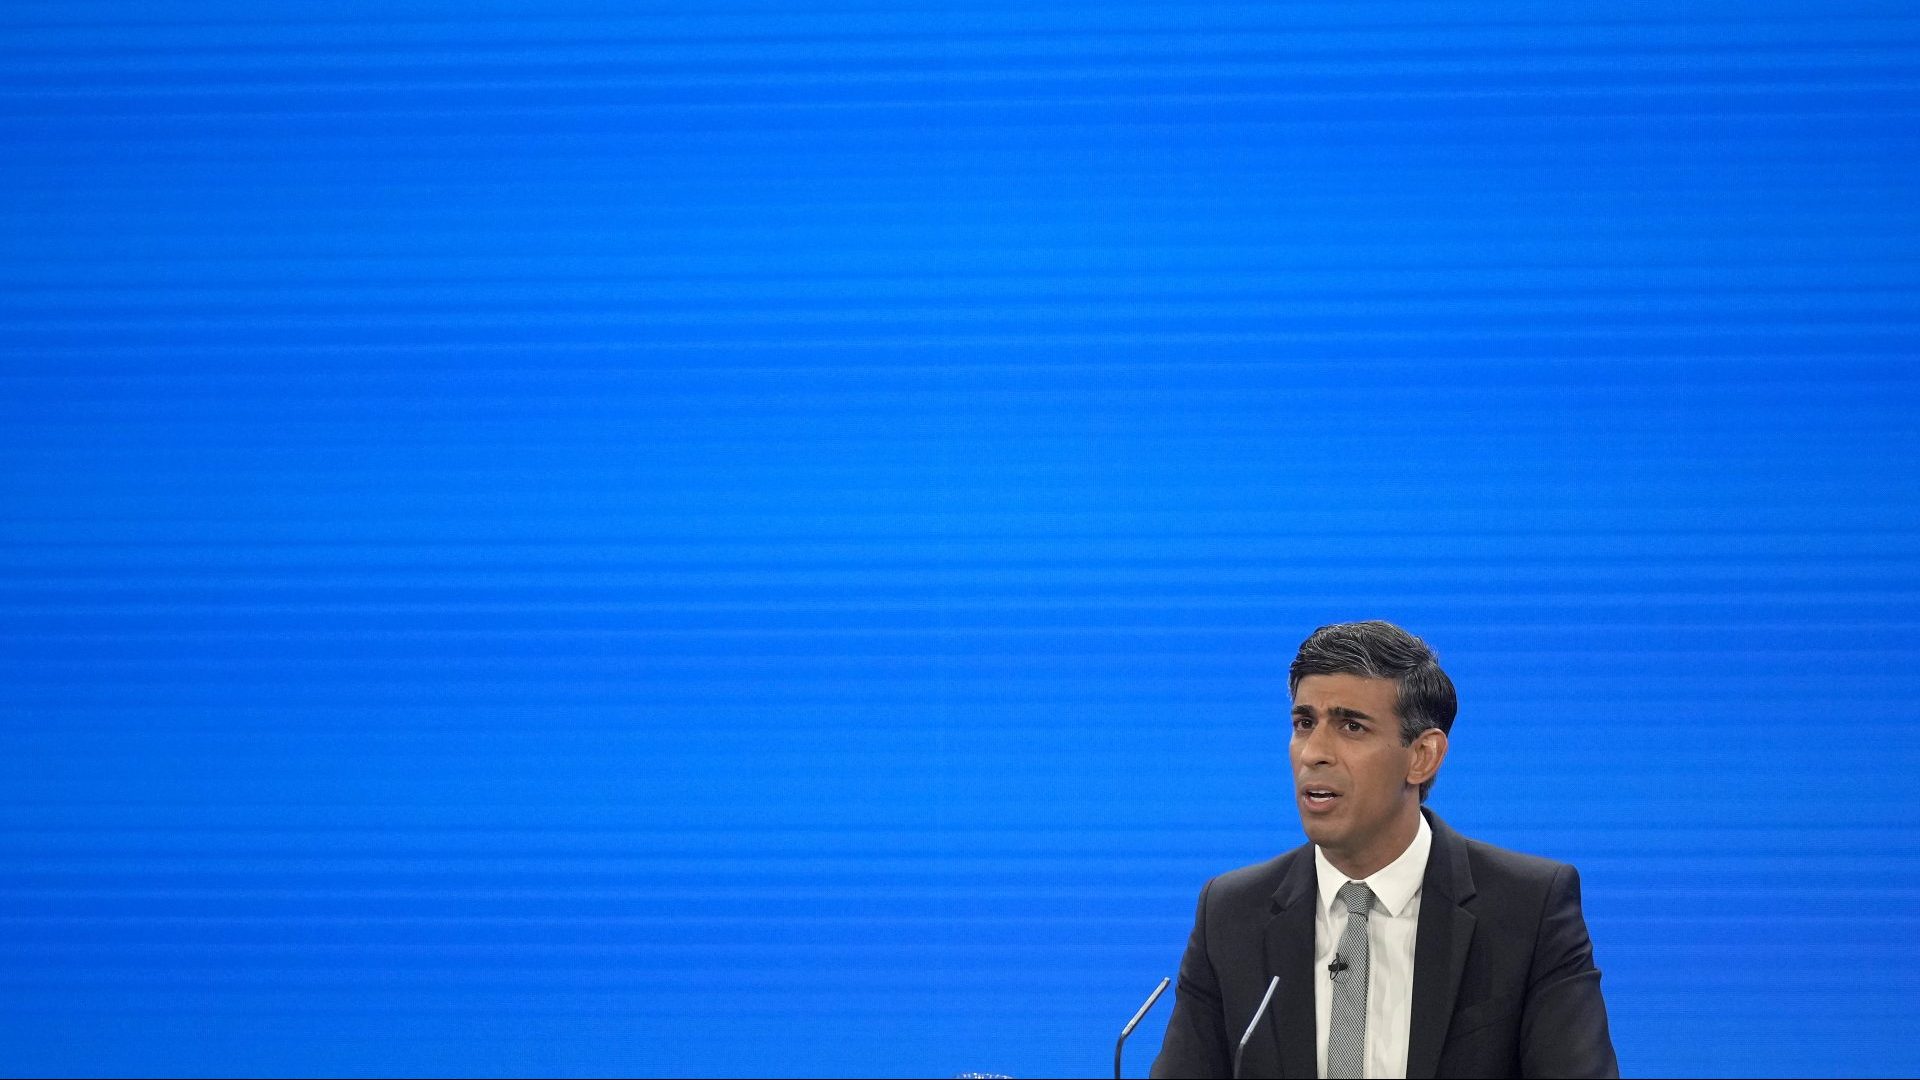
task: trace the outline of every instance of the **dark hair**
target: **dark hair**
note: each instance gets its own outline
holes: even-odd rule
[[[1312,675],[1342,674],[1395,680],[1398,685],[1397,709],[1403,745],[1409,745],[1424,731],[1435,727],[1444,734],[1449,733],[1457,711],[1457,698],[1452,682],[1439,665],[1436,654],[1421,639],[1386,621],[1373,620],[1321,626],[1302,643],[1289,669],[1289,693],[1295,693],[1302,678]],[[1420,799],[1424,802],[1434,782],[1431,778],[1419,788]]]

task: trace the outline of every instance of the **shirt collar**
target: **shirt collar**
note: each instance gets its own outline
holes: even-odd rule
[[[1432,832],[1423,812],[1419,817],[1416,835],[1406,849],[1392,862],[1363,881],[1373,892],[1376,898],[1375,906],[1387,917],[1397,917],[1420,890],[1431,850]],[[1336,917],[1346,910],[1337,899],[1338,889],[1351,880],[1331,864],[1316,844],[1314,854],[1320,904]]]

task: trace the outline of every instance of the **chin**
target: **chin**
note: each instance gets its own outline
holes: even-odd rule
[[[1303,831],[1311,842],[1322,847],[1326,847],[1337,843],[1341,831],[1329,822],[1302,818]]]

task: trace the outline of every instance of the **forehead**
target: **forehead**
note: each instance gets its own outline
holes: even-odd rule
[[[1294,690],[1293,704],[1296,710],[1307,709],[1316,712],[1326,712],[1334,709],[1351,710],[1382,718],[1397,716],[1399,686],[1395,680],[1346,674],[1305,675]]]

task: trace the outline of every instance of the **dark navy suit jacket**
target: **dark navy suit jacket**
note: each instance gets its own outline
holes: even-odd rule
[[[1433,833],[1417,925],[1407,1077],[1617,1077],[1618,1071],[1574,867],[1468,840],[1424,809]],[[1223,874],[1204,887],[1178,979],[1176,1006],[1151,1074],[1155,1077],[1230,1077],[1233,1053],[1273,975],[1281,977],[1269,1014],[1244,1051],[1242,1076],[1314,1078],[1316,1074],[1314,928],[1317,887],[1312,845],[1305,845],[1264,863]]]

